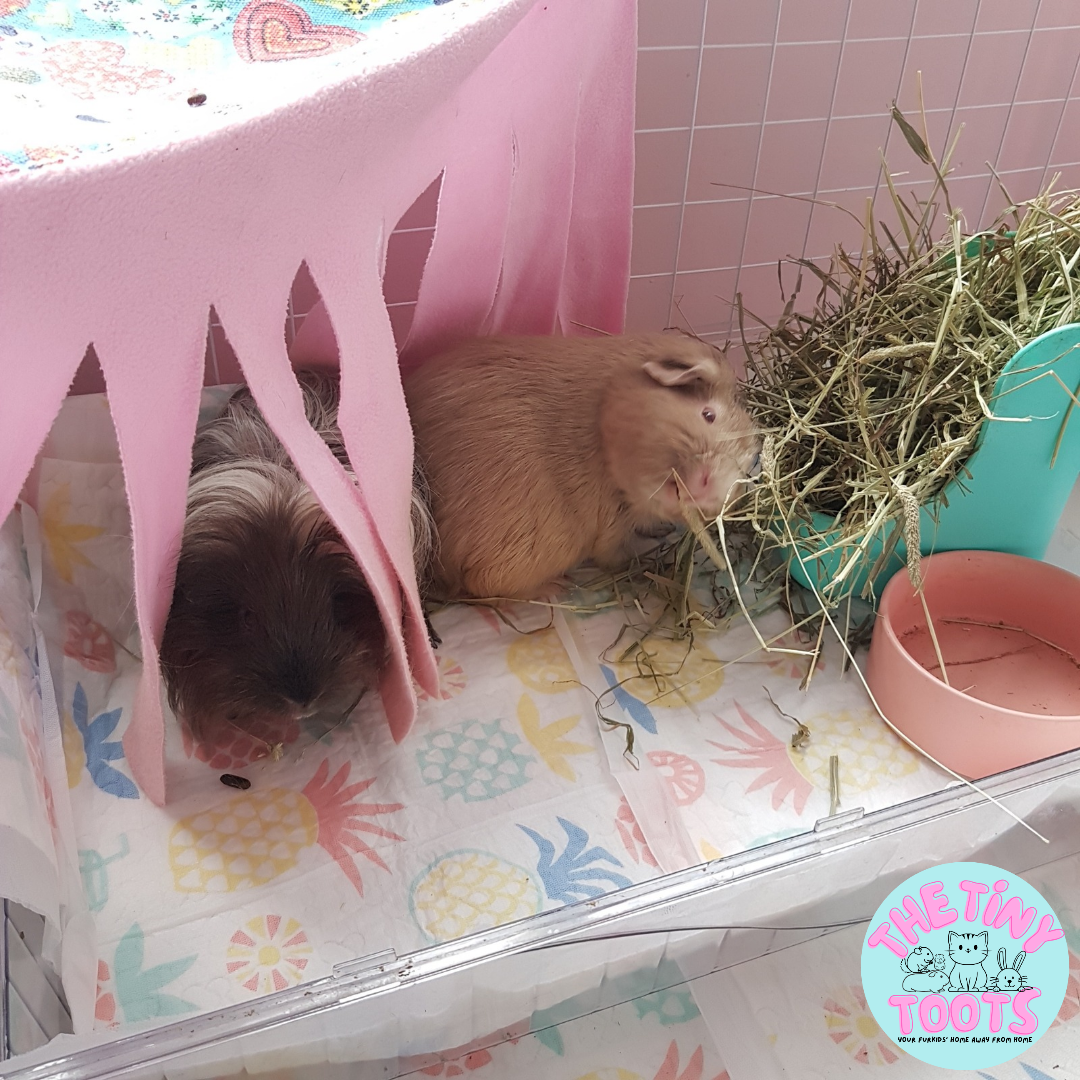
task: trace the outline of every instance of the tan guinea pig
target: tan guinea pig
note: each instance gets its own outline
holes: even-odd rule
[[[718,349],[690,335],[666,333],[616,337],[477,339],[427,362],[404,383],[415,434],[419,464],[428,481],[438,547],[432,591],[443,596],[534,598],[575,565],[590,560],[610,569],[626,564],[639,533],[683,519],[676,473],[703,514],[716,516],[739,481],[750,474],[760,449],[752,420],[739,401],[737,378]]]

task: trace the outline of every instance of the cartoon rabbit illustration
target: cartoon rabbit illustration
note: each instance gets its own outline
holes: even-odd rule
[[[1026,958],[1026,953],[1022,950],[1017,953],[1011,966],[1007,966],[1007,956],[1005,948],[1000,948],[997,954],[999,970],[996,976],[990,979],[990,989],[998,991],[1011,992],[1026,989],[1029,984],[1026,976],[1020,974],[1020,969]]]
[[[930,949],[924,946],[914,948],[901,962],[901,969],[908,973],[902,983],[903,990],[908,993],[927,992],[939,992],[948,982],[948,976],[942,971],[937,969],[935,965],[936,958]]]
[[[987,960],[989,951],[988,940],[988,932],[964,933],[950,932],[948,936],[948,955],[953,965],[947,990],[954,991],[986,990],[988,985],[988,976],[983,964]]]

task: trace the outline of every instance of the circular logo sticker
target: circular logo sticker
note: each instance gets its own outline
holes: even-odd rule
[[[957,1070],[973,1070],[996,1066],[1017,1057],[1047,1031],[1062,1006],[1069,976],[1068,948],[1057,915],[1034,887],[1015,875],[984,863],[948,863],[913,875],[890,894],[877,909],[864,940],[862,956],[862,986],[872,1014],[886,1035],[908,1054],[931,1065]]]

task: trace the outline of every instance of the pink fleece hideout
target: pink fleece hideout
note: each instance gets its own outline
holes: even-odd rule
[[[636,5],[632,0],[491,0],[441,39],[382,63],[338,61],[335,78],[306,94],[166,145],[134,146],[0,179],[0,519],[12,508],[89,344],[101,362],[121,451],[133,527],[135,598],[145,665],[124,748],[133,776],[149,799],[164,804],[163,721],[157,648],[168,612],[203,374],[207,311],[214,306],[257,402],[364,569],[388,630],[393,659],[379,688],[394,739],[404,738],[416,714],[416,685],[435,693],[438,675],[422,617],[408,536],[413,440],[381,281],[389,232],[414,199],[442,174],[439,217],[404,358],[409,364],[463,335],[492,332],[573,333],[582,325],[609,332],[621,329],[629,272]],[[359,482],[358,491],[307,423],[283,337],[283,312],[297,269],[306,260],[323,300],[296,340],[292,361],[341,362],[341,426]]]

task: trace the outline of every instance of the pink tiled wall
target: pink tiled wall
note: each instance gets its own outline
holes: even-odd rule
[[[889,108],[895,98],[908,115],[916,113],[916,73],[921,71],[931,141],[939,155],[952,131],[964,123],[949,189],[972,229],[990,222],[1003,203],[991,165],[1016,200],[1032,196],[1055,171],[1063,173],[1062,185],[1080,187],[1080,0],[640,0],[634,239],[627,327],[647,330],[677,324],[718,341],[733,333],[732,301],[739,292],[747,309],[770,321],[781,309],[776,262],[785,256],[826,257],[836,243],[858,246],[862,231],[835,203],[861,216],[869,196],[888,214],[878,151],[884,149],[899,188],[909,192],[925,174],[890,123]],[[404,216],[389,243],[385,293],[399,341],[411,322],[422,268],[433,234],[437,205],[437,183]],[[207,381],[231,381],[240,374],[221,329],[212,319],[207,358]],[[315,293],[302,273],[286,323],[287,336],[294,332]],[[100,373],[86,364],[76,385],[80,390],[100,389]]]
[[[940,155],[949,133],[964,123],[949,189],[971,228],[990,222],[1004,201],[992,177],[991,164],[1015,199],[1031,197],[1054,172],[1062,171],[1062,186],[1080,186],[1080,0],[640,0],[634,241],[628,327],[646,329],[678,324],[720,341],[732,332],[732,299],[740,292],[747,308],[769,321],[782,309],[776,263],[785,256],[824,258],[837,243],[855,245],[862,231],[831,202],[862,215],[868,197],[875,197],[879,216],[888,216],[888,196],[882,181],[879,150],[884,150],[899,188],[910,191],[926,173],[891,126],[888,112],[894,98],[909,116],[917,112],[916,73],[920,71],[933,148]]]

